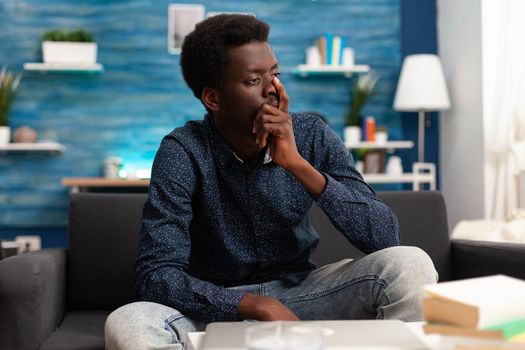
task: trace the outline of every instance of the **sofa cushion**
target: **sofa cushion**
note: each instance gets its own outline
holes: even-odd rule
[[[73,310],[98,309],[113,309],[130,302],[136,300],[134,277],[134,263],[136,259],[143,206],[146,199],[146,194],[75,193],[71,196],[69,212],[69,239],[67,281],[67,295],[68,309]]]
[[[102,350],[105,348],[104,333],[104,325],[110,311],[77,311],[75,312],[68,312],[59,327],[42,345],[39,349],[42,350]]]

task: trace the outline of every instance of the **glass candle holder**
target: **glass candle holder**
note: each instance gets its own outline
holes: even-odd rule
[[[302,324],[294,322],[272,322],[247,328],[245,334],[245,343],[248,350],[322,350],[323,346],[323,331],[322,327],[311,324]]]

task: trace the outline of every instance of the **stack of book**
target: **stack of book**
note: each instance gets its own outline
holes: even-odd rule
[[[496,275],[485,277],[475,278],[424,286],[426,296],[423,302],[423,312],[426,323],[423,330],[428,334],[439,334],[449,336],[467,337],[490,340],[497,340],[512,343],[522,343],[525,349],[525,281],[502,275]]]
[[[317,45],[319,49],[321,61],[321,65],[334,65],[338,66],[343,64],[343,51],[345,47],[346,43],[345,38],[338,35],[334,35],[330,33],[325,33],[319,37],[317,41]]]

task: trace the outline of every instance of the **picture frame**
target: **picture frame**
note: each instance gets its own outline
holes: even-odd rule
[[[375,174],[384,173],[385,151],[381,150],[372,150],[374,151],[369,151],[364,154],[364,173]]]
[[[196,24],[205,19],[205,6],[201,4],[170,4],[168,7],[167,44],[167,49],[170,54],[180,54],[183,42],[186,35],[193,31],[196,25]]]

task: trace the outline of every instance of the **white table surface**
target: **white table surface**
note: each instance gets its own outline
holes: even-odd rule
[[[201,342],[205,333],[206,332],[191,332],[187,333],[189,341],[188,345],[187,350],[200,350],[200,348]]]
[[[417,335],[432,349],[449,349],[449,347],[444,347],[440,346],[441,343],[439,335],[425,335],[422,328],[424,322],[411,322],[407,324],[413,332]],[[190,332],[188,334],[189,342],[188,346],[188,350],[200,350],[201,343],[205,332]],[[454,349],[451,346],[450,349]]]
[[[473,338],[469,338],[446,336],[441,336],[436,334],[428,335],[424,334],[423,328],[424,322],[408,322],[407,324],[412,331],[419,337],[432,350],[455,350],[456,346],[459,345],[468,346],[469,349],[512,350],[525,350],[525,343],[503,343],[499,341],[482,340]],[[205,332],[192,332],[188,334],[189,342],[187,350],[200,350],[201,343]]]

